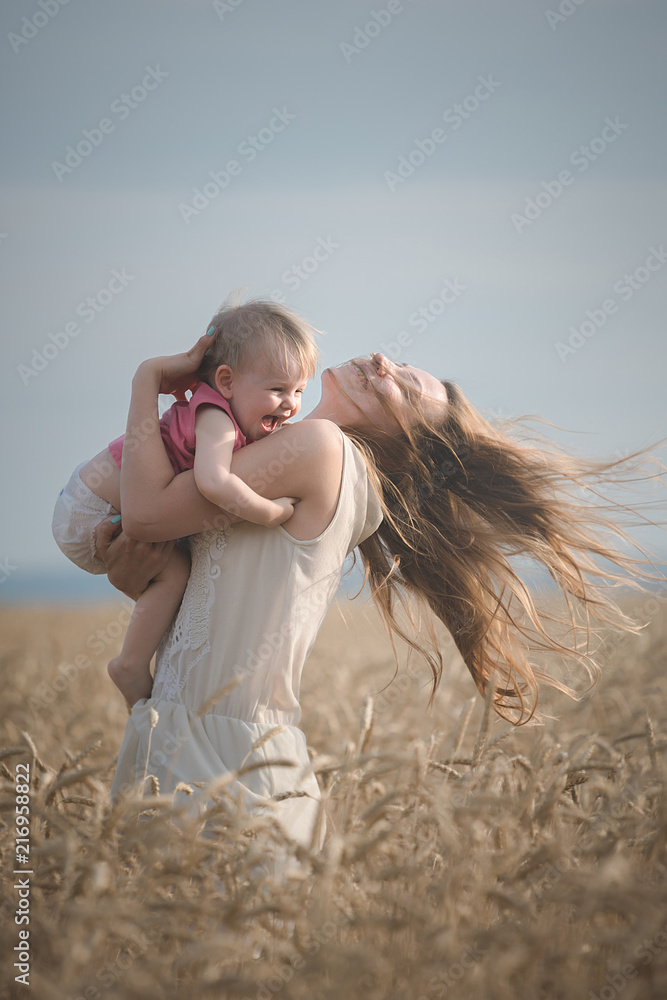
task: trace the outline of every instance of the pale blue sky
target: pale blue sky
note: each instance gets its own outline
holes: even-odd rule
[[[665,436],[665,321],[667,293],[667,202],[664,61],[667,9],[659,0],[584,0],[583,4],[493,0],[355,2],[155,0],[71,1],[54,13],[58,0],[4,4],[0,16],[4,157],[0,195],[0,251],[4,316],[2,392],[6,415],[1,560],[13,569],[0,594],[38,569],[68,569],[50,536],[51,506],[73,467],[123,431],[131,375],[142,358],[187,348],[231,289],[244,285],[251,294],[284,293],[288,303],[322,330],[323,365],[393,344],[399,358],[457,381],[479,408],[505,415],[534,412],[577,434],[555,436],[581,451],[601,456],[640,447]],[[186,223],[184,206],[233,159],[239,164],[226,187]],[[98,144],[68,172],[57,166],[86,130]],[[312,273],[296,271],[319,244],[321,261]],[[567,342],[589,313],[598,319],[585,336]],[[57,340],[42,371],[34,372],[51,333]],[[105,292],[114,271],[127,275],[113,296]],[[527,199],[537,199],[532,222],[524,223]],[[84,306],[87,298],[97,299],[97,315]],[[303,408],[318,399],[313,385]],[[553,184],[564,170],[568,184]]]

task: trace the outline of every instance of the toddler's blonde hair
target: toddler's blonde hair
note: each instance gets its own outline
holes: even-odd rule
[[[205,355],[198,372],[199,379],[214,387],[215,370],[221,365],[227,365],[235,372],[246,371],[263,357],[270,364],[287,375],[295,361],[299,365],[303,379],[310,379],[317,371],[319,356],[314,336],[318,331],[290,309],[271,300],[256,298],[243,303],[228,298],[206,327],[213,326],[217,332],[215,340]]]

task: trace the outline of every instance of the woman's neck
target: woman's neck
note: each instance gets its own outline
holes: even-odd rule
[[[304,420],[311,419],[326,419],[331,421],[340,426],[342,422],[340,414],[336,412],[335,406],[330,403],[328,404],[321,399],[313,409],[303,417]]]

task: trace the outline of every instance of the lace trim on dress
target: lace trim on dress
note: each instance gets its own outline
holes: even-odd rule
[[[189,580],[176,618],[163,638],[157,651],[155,675],[152,696],[183,704],[182,692],[190,672],[210,651],[208,632],[210,614],[215,598],[215,581],[221,574],[220,563],[231,528],[210,530],[187,538],[192,563]]]

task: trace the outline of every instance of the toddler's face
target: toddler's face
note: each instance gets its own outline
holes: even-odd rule
[[[307,383],[297,363],[291,362],[287,371],[272,364],[267,360],[258,359],[257,366],[245,371],[233,373],[229,391],[222,392],[229,401],[235,418],[248,441],[255,441],[270,434],[288,419],[295,416],[300,410],[302,393]]]

